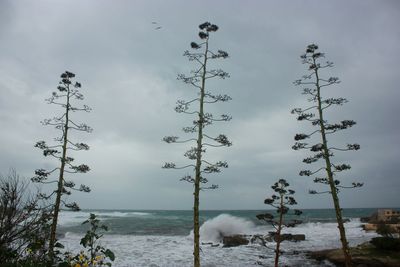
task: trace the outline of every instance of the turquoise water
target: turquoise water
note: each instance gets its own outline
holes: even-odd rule
[[[136,235],[178,235],[187,236],[193,228],[193,216],[192,211],[188,210],[108,210],[84,210],[78,213],[69,213],[65,218],[67,222],[69,217],[74,219],[72,224],[67,223],[61,226],[60,230],[63,232],[72,232],[81,233],[87,230],[79,224],[79,220],[84,221],[90,213],[95,213],[110,229],[109,234]],[[263,224],[256,217],[257,214],[268,212],[274,213],[274,211],[258,210],[206,210],[200,212],[200,224],[221,214],[229,214],[236,217],[245,219],[252,222],[256,225]],[[330,222],[335,222],[335,214],[333,209],[305,209],[299,219],[305,223],[312,222],[319,222],[323,223]],[[343,217],[348,219],[369,216],[377,209],[369,208],[343,209]]]
[[[111,249],[116,255],[116,260],[113,266],[121,267],[142,266],[160,267],[185,266],[192,266],[193,259],[192,216],[192,211],[174,210],[170,211],[140,210],[85,210],[78,212],[61,212],[59,232],[64,233],[60,240],[67,250],[77,252],[81,251],[80,240],[86,230],[81,224],[88,217],[91,212],[96,214],[103,223],[109,226],[110,231],[102,237],[102,244]],[[275,242],[268,242],[266,247],[256,243],[232,248],[224,248],[221,243],[223,236],[237,234],[255,235],[264,235],[271,231],[272,227],[257,220],[255,215],[267,212],[264,210],[216,210],[200,212],[201,227],[200,232],[203,266],[207,267],[234,266],[252,266],[256,265],[273,266]],[[282,266],[334,266],[324,262],[320,263],[307,258],[307,251],[335,248],[340,247],[339,235],[334,210],[330,209],[305,209],[300,219],[304,222],[293,228],[285,228],[284,233],[301,234],[306,235],[306,240],[299,242],[282,242],[282,248],[285,252],[280,259]],[[344,218],[349,219],[345,224],[347,238],[351,246],[366,242],[377,234],[363,231],[359,218],[371,215],[377,209],[343,209]]]

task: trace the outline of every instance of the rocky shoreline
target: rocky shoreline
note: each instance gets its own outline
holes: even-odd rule
[[[355,247],[350,248],[350,250],[352,257],[353,266],[358,267],[400,267],[400,251],[393,251],[378,249],[368,241]],[[239,235],[223,236],[222,244],[204,243],[202,245],[209,245],[213,247],[217,247],[221,245],[226,248],[251,244],[257,244],[265,246],[269,242],[274,242],[275,236],[271,233],[268,235]],[[339,267],[345,266],[344,263],[344,257],[341,248],[335,249],[328,249],[316,251],[303,251],[307,257],[322,263],[327,261]],[[297,242],[305,240],[305,235],[288,235],[281,236],[287,241]]]
[[[270,231],[269,235],[245,235],[241,234],[225,236],[221,236],[222,238],[222,247],[233,247],[251,244],[259,244],[265,246],[269,242],[276,242],[277,237],[276,237],[275,233],[271,232]],[[286,241],[297,242],[305,240],[305,234],[281,234],[281,241]],[[214,247],[219,246],[219,244],[215,244],[211,242],[207,243],[201,243],[204,245],[209,245]]]
[[[366,242],[355,247],[351,248],[351,253],[352,257],[353,265],[359,267],[400,267],[400,251],[384,251],[376,249],[370,242]],[[344,266],[344,258],[343,253],[341,249],[326,249],[328,250],[314,251],[307,253],[308,257],[322,262],[322,261],[326,260],[338,266]]]

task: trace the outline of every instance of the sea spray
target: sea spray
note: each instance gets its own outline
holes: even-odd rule
[[[226,236],[238,234],[250,234],[254,232],[255,227],[254,223],[250,221],[243,218],[237,217],[227,214],[221,214],[217,216],[204,222],[200,228],[200,237],[203,242],[211,242],[215,243],[222,242],[223,237]],[[190,235],[193,236],[193,230]]]
[[[81,223],[86,213],[93,212],[100,215],[110,227],[111,232],[104,236],[102,242],[116,254],[115,266],[121,267],[136,266],[188,266],[192,265],[193,241],[188,235],[193,227],[192,216],[192,211],[158,211],[88,210],[86,211],[65,213],[64,219],[66,224],[75,222],[77,227],[60,227],[67,233],[59,240],[68,250],[78,254],[81,249],[80,240],[86,230],[81,228]],[[304,210],[305,222],[297,227],[284,229],[286,233],[299,234],[306,234],[306,240],[299,242],[282,242],[283,248],[287,253],[282,255],[282,264],[292,266],[327,266],[326,263],[319,263],[311,260],[306,257],[305,251],[335,248],[340,246],[335,219],[335,214],[333,210]],[[240,211],[202,211],[201,215],[204,222],[201,231],[203,242],[208,242],[203,239],[209,234],[216,236],[220,233],[268,234],[273,228],[269,225],[259,223],[254,217],[262,211],[250,210]],[[203,245],[201,255],[204,266],[232,267],[237,266],[254,266],[259,262],[264,266],[269,266],[273,264],[272,250],[274,243],[267,242],[267,247],[257,244],[229,248],[225,248],[220,245],[216,247],[208,245]],[[370,215],[376,209],[345,209],[346,215],[350,220],[346,225],[346,231],[351,246],[365,242],[378,235],[373,232],[364,232],[360,226],[362,224],[358,218]],[[299,254],[289,253],[297,250]],[[217,243],[218,240],[209,242]]]

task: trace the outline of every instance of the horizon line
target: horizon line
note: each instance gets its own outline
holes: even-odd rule
[[[127,208],[83,208],[79,211],[96,210],[104,210],[111,211],[109,210],[122,211],[193,211],[193,209],[139,209],[131,208],[133,209]],[[275,210],[273,209],[200,209],[200,211],[251,211],[270,210]],[[387,206],[383,207],[359,207],[341,208],[344,209],[400,209],[400,205],[399,207],[391,206]],[[332,208],[298,208],[296,209],[305,210],[334,210],[333,206]]]

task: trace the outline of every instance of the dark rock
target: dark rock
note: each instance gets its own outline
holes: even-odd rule
[[[397,254],[394,258],[392,255],[377,253],[371,253],[371,245],[367,243],[351,249],[352,259],[353,266],[362,267],[395,267],[400,266],[400,261]],[[330,249],[324,250],[311,252],[307,254],[307,256],[321,262],[327,260],[337,266],[344,266],[344,257],[342,249]]]
[[[273,236],[271,235],[267,236],[264,238],[265,241],[270,242],[274,242]]]
[[[265,235],[255,235],[251,236],[247,235],[239,235],[223,236],[223,247],[231,247],[243,245],[246,245],[250,243],[253,244],[258,244],[264,246],[266,246],[267,241],[268,242],[276,242],[276,234],[273,232],[269,232],[269,235],[263,236]],[[303,241],[305,240],[305,235],[303,234],[282,234],[281,237],[281,241],[290,241],[294,242]],[[209,243],[202,243],[206,245],[216,246],[215,244]]]
[[[249,241],[246,237],[247,236],[239,235],[234,235],[230,236],[224,236],[223,239],[223,247],[233,247],[242,245],[246,245],[250,242]]]
[[[262,235],[253,235],[250,240],[250,243],[253,244],[257,244],[261,245],[266,246],[266,238]]]
[[[376,212],[374,212],[371,216],[367,217],[360,218],[361,222],[365,222],[364,221],[368,223],[377,224],[379,222],[378,217],[378,213]]]
[[[361,216],[360,221],[364,223],[368,223],[369,222],[371,218],[369,217],[362,217]]]
[[[205,245],[210,245],[212,247],[219,247],[220,244],[215,244],[211,242],[203,242],[200,244]]]
[[[305,241],[305,235],[303,234],[296,234],[292,235],[292,241],[298,242],[299,241]]]
[[[292,253],[294,255],[298,255],[302,252],[301,251],[293,250]]]
[[[281,241],[295,241],[293,242],[304,241],[305,239],[305,235],[303,234],[281,234]],[[271,236],[275,242],[277,241],[277,237],[275,233],[270,233]]]

